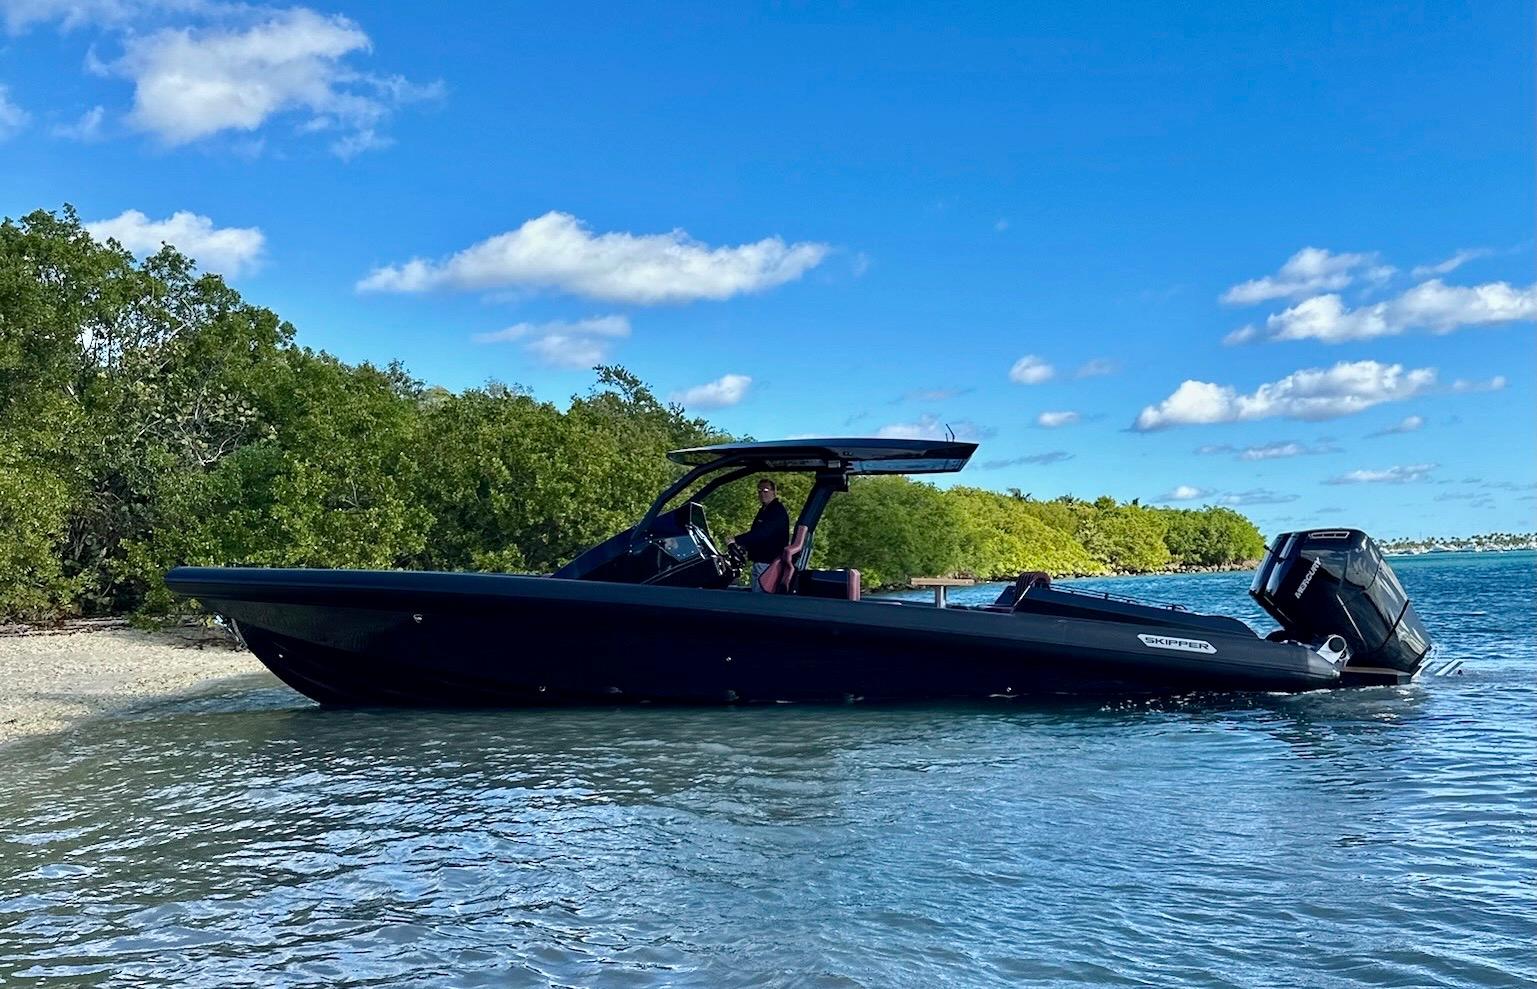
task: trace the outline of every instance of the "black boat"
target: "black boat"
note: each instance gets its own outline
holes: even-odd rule
[[[493,706],[634,702],[728,703],[1012,697],[1044,693],[1139,694],[1232,689],[1274,691],[1404,683],[1416,676],[1430,649],[1429,639],[1395,576],[1372,541],[1359,530],[1341,528],[1285,533],[1271,545],[1249,592],[1282,626],[1264,637],[1238,619],[1065,588],[1039,573],[1023,574],[990,604],[949,606],[861,595],[857,570],[810,570],[811,540],[828,501],[857,475],[951,473],[966,465],[975,443],[890,439],[827,439],[735,444],[674,451],[669,458],[691,468],[657,497],[638,524],[595,546],[552,575],[243,568],[175,568],[166,583],[232,622],[251,651],[289,686],[324,704]],[[784,593],[754,593],[737,585],[745,561],[721,549],[710,532],[703,501],[713,490],[754,473],[789,471],[814,474],[814,484],[795,524],[807,528]]]

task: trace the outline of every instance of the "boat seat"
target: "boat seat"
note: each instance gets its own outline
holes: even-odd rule
[[[796,582],[795,593],[801,596],[850,600],[857,601],[861,599],[861,582],[860,571],[856,569],[820,570],[806,569],[799,574]]]
[[[1012,611],[1018,603],[1031,589],[1038,587],[1049,588],[1051,584],[1051,576],[1043,571],[1028,571],[1020,574],[1013,583],[1004,589],[993,603],[992,608]]]
[[[767,569],[758,580],[758,590],[769,593],[790,593],[794,580],[794,571],[793,564],[784,559],[772,561]]]

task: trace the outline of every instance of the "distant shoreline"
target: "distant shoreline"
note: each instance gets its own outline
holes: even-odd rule
[[[1388,557],[1400,557],[1455,555],[1461,554],[1476,555],[1530,552],[1537,551],[1537,545],[1530,546],[1478,547],[1465,546],[1403,549],[1384,549],[1383,554]]]

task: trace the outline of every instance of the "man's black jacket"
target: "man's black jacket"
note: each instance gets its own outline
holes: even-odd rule
[[[776,499],[758,510],[749,532],[736,536],[735,541],[745,549],[751,561],[757,563],[770,563],[778,558],[789,542],[789,521],[787,512],[780,500]]]

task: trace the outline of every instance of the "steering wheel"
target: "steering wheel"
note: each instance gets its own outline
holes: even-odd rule
[[[734,584],[748,565],[747,552],[743,547],[735,543],[729,543],[726,548],[726,552],[718,558],[718,564],[722,573],[728,580],[728,584]]]
[[[697,509],[697,516],[691,510],[687,529],[703,556],[710,561],[719,577],[727,584],[733,583],[739,578],[746,560],[745,550],[734,544],[727,544],[727,552],[722,552],[710,533],[703,506],[697,503],[690,503],[690,509]]]

